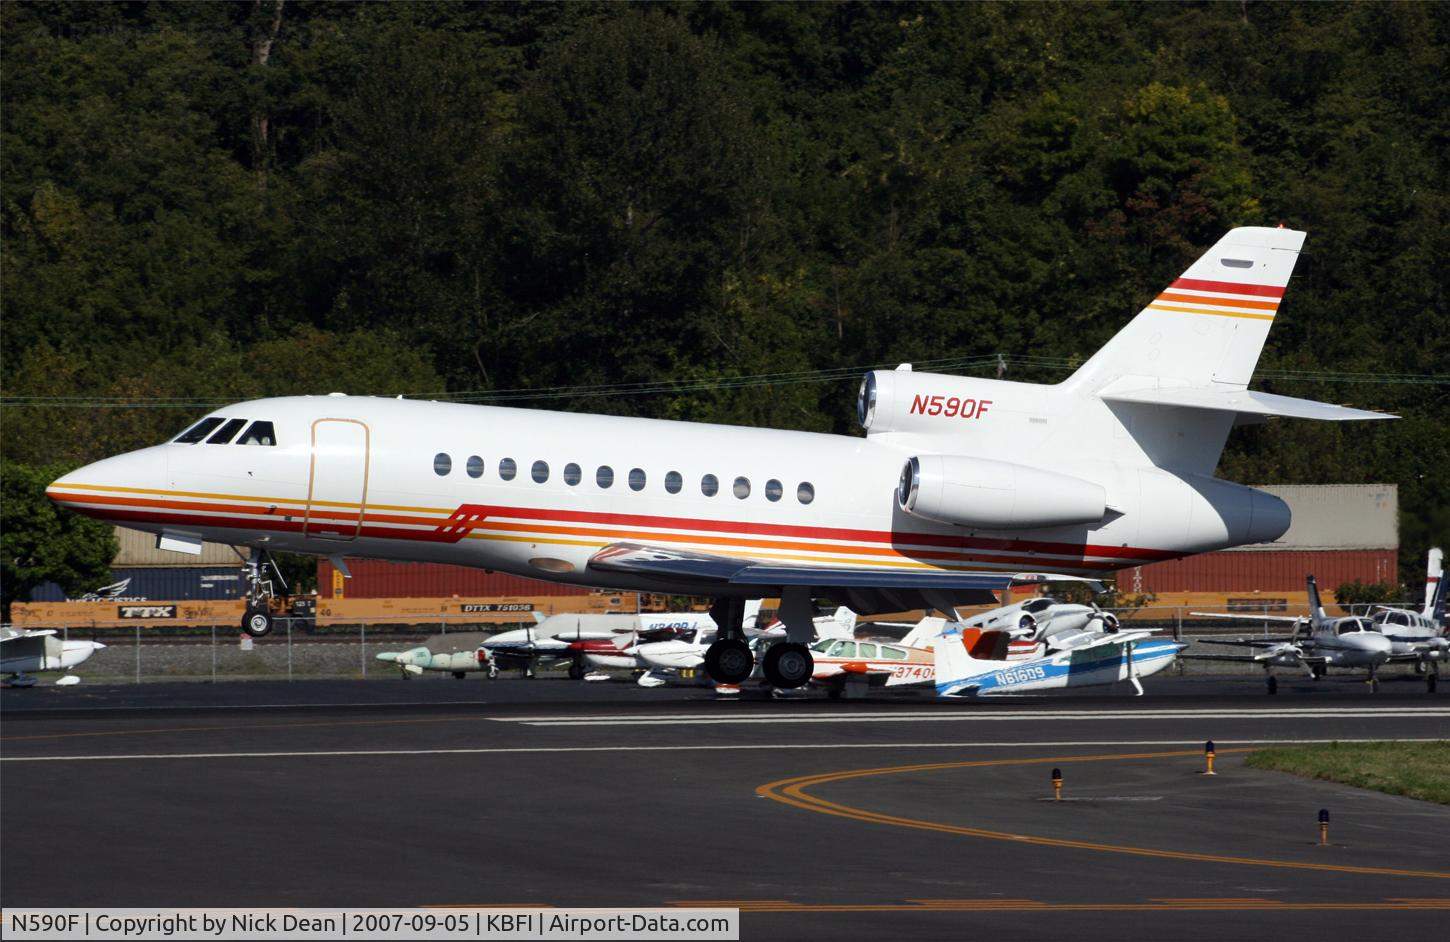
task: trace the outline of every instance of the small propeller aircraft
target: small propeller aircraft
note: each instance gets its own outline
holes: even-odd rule
[[[1201,643],[1242,646],[1258,649],[1252,655],[1191,655],[1193,659],[1253,662],[1264,667],[1268,694],[1277,694],[1278,683],[1273,671],[1274,667],[1301,668],[1314,680],[1322,679],[1329,667],[1366,670],[1370,692],[1378,692],[1378,668],[1392,659],[1392,641],[1372,625],[1369,619],[1357,616],[1330,618],[1322,607],[1315,577],[1311,575],[1306,578],[1311,612],[1310,617],[1274,616],[1195,612],[1190,614],[1201,617],[1292,623],[1294,627],[1291,635],[1284,637],[1246,638],[1229,640],[1199,639]],[[1438,677],[1433,672],[1426,683],[1432,693]]]
[[[376,655],[377,660],[398,665],[405,679],[420,675],[425,671],[450,672],[455,679],[464,679],[467,673],[485,671],[492,677],[497,675],[497,667],[487,651],[482,648],[472,651],[433,654],[427,646],[420,646],[401,652],[382,652]]]
[[[35,630],[6,629],[0,629],[0,674],[12,675],[6,685],[13,687],[34,686],[38,681],[30,673],[59,670],[68,672],[91,657],[95,652],[107,646],[99,642],[61,639],[55,629]],[[80,677],[68,673],[56,681],[56,686],[71,686],[80,683]]]
[[[1391,661],[1413,661],[1417,673],[1433,677],[1437,671],[1439,662],[1450,660],[1450,639],[1446,638],[1445,619],[1447,587],[1443,575],[1443,551],[1437,547],[1429,551],[1424,605],[1420,611],[1379,605],[1372,619],[1372,626],[1390,639],[1392,647]]]
[[[1010,638],[1006,631],[951,627],[934,641],[935,686],[939,697],[969,697],[1040,692],[1046,690],[1129,682],[1139,696],[1143,695],[1140,678],[1153,675],[1168,667],[1186,644],[1168,639],[1151,637],[1150,631],[1083,632],[1045,656],[1022,660],[1008,660],[1006,654]],[[887,680],[888,687],[911,681]]]

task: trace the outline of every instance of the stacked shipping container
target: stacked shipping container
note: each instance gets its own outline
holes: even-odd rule
[[[1397,486],[1393,484],[1367,485],[1279,485],[1260,488],[1283,499],[1290,507],[1293,519],[1289,530],[1273,544],[1257,544],[1124,570],[1117,577],[1118,590],[1133,593],[1208,592],[1269,592],[1304,591],[1306,576],[1312,574],[1327,597],[1344,582],[1394,582],[1398,580],[1398,527]]]

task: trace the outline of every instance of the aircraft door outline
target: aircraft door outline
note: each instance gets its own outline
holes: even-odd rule
[[[352,541],[358,537],[364,519],[370,470],[370,429],[366,423],[355,419],[319,418],[312,423],[307,507],[303,525],[303,537],[335,541]],[[355,521],[347,517],[354,506],[357,512]],[[336,517],[337,512],[343,514],[342,520]]]

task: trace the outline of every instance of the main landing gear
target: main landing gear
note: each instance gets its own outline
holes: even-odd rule
[[[772,646],[763,657],[762,669],[766,682],[775,688],[788,689],[801,687],[811,679],[814,667],[812,655],[807,645],[814,637],[814,614],[808,590],[804,587],[787,587],[782,592],[779,614],[787,629],[787,640]],[[705,652],[705,671],[718,684],[738,684],[749,678],[754,666],[754,659],[743,633],[743,600],[722,598],[710,609],[719,631],[717,639]]]
[[[753,656],[744,638],[743,624],[744,610],[744,600],[733,598],[721,598],[716,600],[710,611],[710,615],[717,625],[717,640],[706,649],[704,667],[708,676],[718,684],[737,685],[748,678],[754,666]]]
[[[266,550],[253,548],[243,570],[243,578],[246,584],[246,602],[245,613],[241,623],[242,630],[251,637],[260,638],[269,635],[273,631],[274,623],[270,602],[274,596],[273,585],[267,573],[268,566],[286,588],[280,572]]]

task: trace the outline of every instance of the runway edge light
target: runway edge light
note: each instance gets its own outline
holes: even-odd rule
[[[1318,818],[1320,834],[1319,846],[1328,846],[1327,834],[1328,836],[1329,814],[1328,809],[1320,809],[1318,813]]]
[[[1214,770],[1215,748],[1213,740],[1207,740],[1205,746],[1205,754],[1206,768],[1202,774],[1211,776],[1216,774]]]
[[[1055,795],[1054,801],[1061,801],[1062,785],[1062,774],[1060,768],[1052,768],[1051,774]]]

